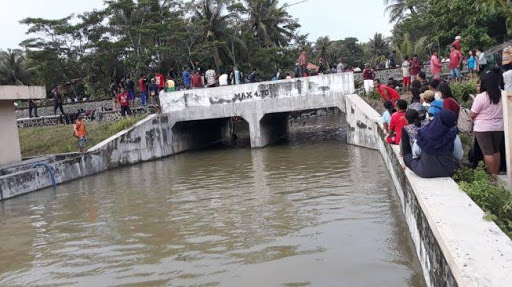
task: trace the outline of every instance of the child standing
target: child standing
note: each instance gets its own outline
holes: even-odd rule
[[[74,128],[74,136],[78,138],[79,150],[80,154],[83,154],[85,151],[85,145],[87,141],[87,133],[86,129],[85,124],[83,121],[82,115],[79,115],[75,123]]]
[[[402,64],[403,78],[403,91],[406,92],[410,90],[411,80],[410,64],[408,56],[405,56],[404,61]]]

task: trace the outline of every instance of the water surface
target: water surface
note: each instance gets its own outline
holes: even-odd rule
[[[310,121],[308,126],[298,120],[288,143],[257,150],[246,148],[219,148],[182,154],[164,159],[114,170],[6,201],[0,208],[0,286],[7,286],[256,286],[424,286],[420,267],[414,252],[392,183],[380,156],[376,151],[345,145],[337,116]]]

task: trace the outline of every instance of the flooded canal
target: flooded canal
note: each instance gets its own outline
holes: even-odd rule
[[[379,154],[375,151],[346,145],[338,123],[340,118],[331,116],[315,120],[304,126],[301,120],[292,131],[289,142],[259,150],[247,148],[219,148],[187,153],[160,160],[114,170],[3,202],[0,211],[0,286],[330,286],[424,286],[420,265],[417,260],[391,179]]]

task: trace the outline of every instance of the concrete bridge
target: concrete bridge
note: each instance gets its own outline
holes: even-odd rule
[[[340,73],[310,77],[232,86],[191,90],[168,93],[160,92],[160,100],[163,114],[167,114],[174,138],[175,150],[183,150],[185,146],[193,145],[194,141],[207,141],[215,135],[225,137],[229,135],[229,119],[236,116],[243,118],[248,124],[252,148],[259,148],[273,143],[288,133],[288,117],[290,112],[335,107],[344,112],[346,111],[345,96],[354,93],[354,77],[352,73]]]

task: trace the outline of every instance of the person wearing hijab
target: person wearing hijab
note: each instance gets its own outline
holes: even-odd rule
[[[412,153],[404,154],[403,158],[406,166],[411,169],[414,173],[423,178],[451,177],[460,166],[460,161],[463,156],[462,144],[458,135],[456,115],[453,111],[443,109],[439,112],[431,123],[418,131],[417,139],[412,148]]]

